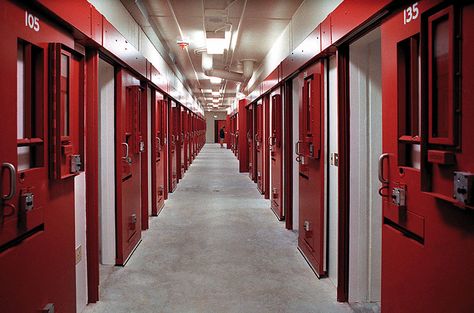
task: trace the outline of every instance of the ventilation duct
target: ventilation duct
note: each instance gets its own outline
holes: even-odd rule
[[[239,82],[245,86],[252,76],[254,67],[254,60],[242,60],[243,68],[243,72],[242,74],[224,70],[214,69],[213,66],[212,56],[206,53],[202,53],[202,68],[206,76],[213,77],[217,77],[228,80]]]

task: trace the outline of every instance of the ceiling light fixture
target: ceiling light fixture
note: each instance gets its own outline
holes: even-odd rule
[[[217,77],[210,77],[210,80],[211,84],[220,84],[222,80],[221,78]]]
[[[212,99],[213,103],[219,103],[220,100],[218,99],[213,99],[213,101]]]
[[[212,95],[217,97],[220,96],[220,92],[218,91],[212,91]]]
[[[208,38],[206,39],[207,43],[207,54],[223,54],[224,52],[226,42],[225,38]]]

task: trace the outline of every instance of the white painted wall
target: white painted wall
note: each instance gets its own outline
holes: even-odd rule
[[[152,176],[151,174],[152,166],[155,162],[154,157],[152,160],[152,139],[155,140],[155,136],[152,132],[152,108],[151,89],[147,86],[147,131],[148,135],[147,140],[147,146],[148,162],[147,166],[148,174],[148,210],[149,218],[152,214]]]
[[[214,143],[215,139],[215,132],[214,134],[215,126],[215,120],[226,120],[227,114],[226,112],[215,112],[211,111],[209,112],[205,112],[206,127],[206,143]]]
[[[87,276],[86,233],[86,197],[85,178],[86,174],[84,172],[75,177],[74,191],[75,201],[75,248],[80,249],[81,259],[76,265],[76,311],[81,312],[84,310],[87,304]]]
[[[292,159],[293,163],[293,186],[292,190],[293,194],[293,230],[298,232],[299,224],[299,164],[296,160],[297,156],[295,149],[295,145],[299,139],[299,103],[300,91],[303,86],[299,79],[295,78],[292,82],[292,106],[293,110],[292,114],[293,122],[293,139],[291,144],[293,145],[293,155]]]
[[[190,108],[203,113],[202,109],[193,98],[191,92],[189,92],[190,88],[186,88],[183,82],[185,79],[182,73],[177,70],[173,70],[170,65],[173,61],[167,56],[161,55],[144,31],[127,10],[120,0],[88,0],[100,13],[104,15],[109,22],[126,38],[128,42],[138,50],[164,77],[175,89],[180,91],[180,93],[171,95]],[[154,40],[158,40],[156,37]]]
[[[328,166],[327,167],[327,183],[328,193],[327,202],[328,212],[328,236],[329,240],[328,253],[328,276],[332,283],[337,287],[337,277],[338,237],[338,167],[330,162],[331,153],[338,153],[338,129],[337,116],[338,112],[337,83],[337,70],[336,57],[334,56],[329,58],[328,67],[328,108],[326,111],[328,115],[328,122],[326,135],[328,144],[327,154],[326,158]]]
[[[381,199],[378,193],[379,184],[377,174],[378,158],[382,151],[382,129],[381,120],[382,116],[381,93],[381,67],[380,30],[376,29],[350,46],[350,152],[350,191],[350,206],[349,275],[349,302],[369,302],[380,301],[381,281],[381,228],[382,216]]]
[[[115,265],[116,251],[115,227],[116,225],[115,218],[115,118],[114,99],[115,95],[114,76],[114,67],[101,59],[99,62],[99,117],[100,115],[99,130],[99,196],[100,254],[100,264]]]
[[[294,14],[290,22],[280,36],[275,42],[249,82],[249,93],[253,91],[278,65],[281,62],[299,45],[303,42],[306,37],[343,1],[341,0],[306,0],[299,7]]]

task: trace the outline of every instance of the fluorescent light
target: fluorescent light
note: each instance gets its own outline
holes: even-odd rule
[[[206,53],[202,53],[202,68],[204,71],[212,69],[213,65],[213,60],[212,56]]]
[[[224,53],[225,45],[225,39],[223,38],[207,38],[207,53],[210,54],[222,54]]]
[[[219,99],[213,99],[213,101],[212,99],[213,103],[219,103]]]
[[[212,91],[212,89],[201,89],[203,93],[211,93]]]
[[[222,80],[221,78],[217,77],[210,77],[210,80],[211,84],[220,84]]]
[[[220,96],[220,92],[218,91],[212,91],[212,95],[215,96]]]

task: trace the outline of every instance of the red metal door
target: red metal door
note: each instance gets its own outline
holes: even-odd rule
[[[254,138],[255,142],[255,153],[256,157],[255,161],[256,167],[256,176],[257,188],[262,195],[264,192],[264,154],[263,152],[264,146],[263,142],[264,138],[263,130],[264,126],[263,115],[263,104],[261,100],[256,104],[256,122],[255,120],[256,129]]]
[[[271,128],[270,137],[268,137],[271,162],[271,194],[270,192],[271,200],[271,208],[279,220],[283,220],[282,195],[282,104],[280,91],[279,90],[271,94]]]
[[[187,153],[188,157],[187,162],[187,168],[188,166],[188,169],[191,164],[193,159],[192,150],[192,140],[193,142],[192,135],[192,122],[193,114],[190,110],[190,112],[188,112],[187,126],[187,137],[188,141],[187,148]]]
[[[152,154],[152,161],[154,161],[152,171],[152,214],[155,216],[159,214],[164,205],[165,188],[164,175],[165,177],[164,161],[163,157],[165,153],[164,146],[163,117],[163,105],[165,105],[165,101],[162,94],[156,91],[155,102],[152,108]]]
[[[176,120],[175,128],[176,132],[176,164],[178,178],[177,176],[177,182],[179,182],[179,180],[183,178],[184,174],[184,168],[183,161],[184,157],[183,150],[184,141],[182,119],[182,109],[181,105],[177,105],[176,112],[176,116],[175,114]]]
[[[248,129],[247,134],[247,140],[248,144],[247,146],[248,154],[247,152],[248,158],[248,162],[249,176],[252,181],[256,181],[255,168],[254,166],[255,162],[254,137],[255,139],[254,130],[254,113],[253,104],[250,104],[247,108],[247,125]]]
[[[180,135],[181,139],[181,177],[183,177],[185,172],[187,169],[187,146],[188,142],[187,135],[187,109],[183,107],[181,107],[181,112],[180,125],[181,131]]]
[[[474,231],[474,201],[472,186],[474,175],[474,147],[472,141],[474,118],[473,94],[474,84],[472,53],[474,49],[474,5],[458,6],[443,4],[434,7],[427,1],[413,4],[391,18],[382,25],[382,41],[383,139],[383,154],[380,160],[379,176],[383,184],[381,191],[383,199],[382,258],[382,309],[384,313],[403,312],[472,312],[474,305],[472,290],[474,278]]]
[[[169,183],[169,127],[168,123],[169,121],[169,115],[168,117],[169,109],[168,100],[165,96],[161,104],[161,109],[162,115],[161,113],[162,133],[163,131],[162,138],[162,154],[161,156],[163,164],[163,174],[164,196],[164,200],[168,199]]]
[[[0,300],[2,312],[38,312],[50,302],[58,312],[72,312],[76,310],[75,285],[74,180],[75,168],[81,171],[82,165],[69,162],[71,156],[70,152],[80,147],[76,140],[82,135],[77,129],[83,121],[79,114],[83,103],[83,70],[82,57],[66,47],[74,47],[74,41],[69,35],[45,17],[32,10],[28,10],[9,1],[2,1],[0,5],[1,16],[0,31],[2,42],[0,70],[6,78],[0,85],[2,100],[2,122],[0,128],[2,143],[0,150],[0,276]],[[25,18],[38,22],[38,31],[25,25]],[[53,144],[53,134],[63,136],[64,141],[59,144]],[[53,118],[53,108],[62,114],[62,119]],[[62,150],[61,143],[69,145],[63,149],[65,153],[57,155]],[[47,97],[49,92],[63,97]],[[51,45],[49,51],[47,43],[62,43]],[[54,160],[47,157],[54,154]],[[56,274],[61,268],[61,275]]]
[[[169,192],[173,192],[176,189],[178,177],[177,169],[178,169],[177,165],[178,161],[177,152],[178,154],[177,147],[177,140],[176,136],[177,130],[177,126],[178,118],[177,120],[178,110],[177,106],[174,101],[170,101],[169,114],[169,129],[168,127],[169,134],[168,138],[169,148],[169,157],[168,161],[169,171]]]
[[[116,82],[117,101],[116,110],[116,152],[116,164],[117,212],[116,216],[117,222],[117,264],[124,265],[141,238],[141,228],[138,223],[141,219],[141,153],[144,147],[140,131],[140,116],[141,94],[142,90],[140,86],[140,82],[126,70],[120,69],[118,72]]]
[[[321,143],[323,136],[322,118],[323,114],[323,72],[323,62],[317,62],[302,73],[299,78],[303,85],[299,99],[299,140],[296,147],[299,164],[299,232],[298,247],[307,259],[319,277],[326,276],[325,259],[325,237],[324,178],[324,165],[321,157],[323,147]]]

